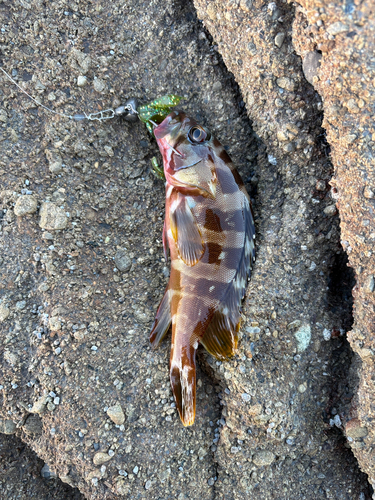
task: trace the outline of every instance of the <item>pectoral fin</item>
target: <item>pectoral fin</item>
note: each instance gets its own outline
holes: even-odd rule
[[[176,243],[180,257],[188,266],[193,266],[199,261],[202,256],[204,251],[204,247],[201,234],[193,214],[188,204],[187,197],[179,195],[171,208],[170,215],[170,225],[173,237]]]

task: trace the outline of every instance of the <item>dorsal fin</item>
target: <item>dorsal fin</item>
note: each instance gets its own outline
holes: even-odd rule
[[[177,196],[171,205],[170,216],[170,227],[178,249],[179,255],[186,265],[193,266],[199,261],[203,254],[204,250],[204,246],[200,232],[194,216],[188,203],[187,197],[177,193]]]
[[[228,287],[203,336],[200,341],[207,351],[218,359],[222,360],[232,356],[237,346],[238,337],[238,333],[240,325],[240,312],[241,302],[245,292],[247,281],[251,271],[255,253],[254,248],[254,239],[255,229],[249,201],[247,197],[244,197],[245,233],[244,244],[241,256],[235,277],[228,285]]]

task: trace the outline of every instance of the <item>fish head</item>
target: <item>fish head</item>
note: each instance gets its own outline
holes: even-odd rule
[[[186,195],[200,195],[210,198],[215,198],[216,193],[217,177],[212,151],[213,145],[213,140],[209,131],[184,113],[180,111],[173,111],[153,131],[163,158],[164,172],[167,183]]]

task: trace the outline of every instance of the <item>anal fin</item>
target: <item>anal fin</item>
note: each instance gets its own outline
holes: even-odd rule
[[[164,220],[163,230],[162,237],[163,246],[164,256],[167,263],[168,260],[168,243],[166,225],[166,220]]]
[[[234,355],[234,353],[237,347],[239,326],[240,326],[240,313],[238,312],[230,316],[219,309],[213,315],[212,319],[205,332],[200,342],[211,355],[220,360],[224,360]]]
[[[160,343],[168,331],[171,323],[171,318],[170,305],[172,292],[168,286],[158,308],[156,316],[150,332],[150,342],[155,349]]]

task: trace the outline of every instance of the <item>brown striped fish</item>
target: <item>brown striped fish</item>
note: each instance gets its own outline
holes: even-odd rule
[[[151,344],[156,348],[172,325],[172,342],[170,358],[170,380],[177,408],[184,426],[193,425],[195,418],[196,396],[196,351],[200,343],[217,359],[224,360],[232,356],[236,350],[240,323],[240,307],[254,259],[254,242],[255,232],[250,200],[240,176],[221,144],[203,127],[182,112],[173,111],[153,131],[163,158],[166,181],[166,210],[163,234],[164,251],[169,246],[171,262],[170,279],[163,298],[159,306],[150,335]]]

